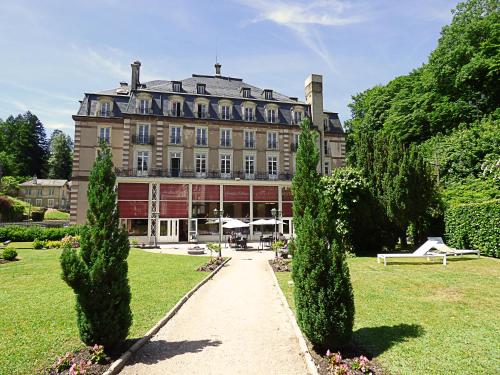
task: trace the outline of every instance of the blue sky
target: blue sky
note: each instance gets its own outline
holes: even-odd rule
[[[384,83],[421,65],[436,46],[442,26],[451,22],[451,10],[459,2],[455,0],[319,0],[299,1],[277,0],[197,0],[131,1],[127,0],[35,1],[12,0],[0,2],[0,86],[0,119],[29,110],[38,115],[49,131],[60,129],[72,136],[74,131],[72,116],[76,112],[83,93],[116,87],[121,80],[130,81],[130,63],[137,59],[142,62],[141,81],[153,79],[183,79],[194,73],[213,75],[216,49],[223,74],[242,78],[247,82],[263,88],[270,88],[290,96],[304,97],[304,80],[311,72],[324,76],[325,110],[339,112],[342,121],[350,117],[348,104],[352,95],[380,83]]]

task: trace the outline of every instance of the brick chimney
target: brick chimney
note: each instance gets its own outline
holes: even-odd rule
[[[131,65],[132,70],[131,81],[131,90],[136,90],[140,83],[139,79],[140,77],[140,68],[141,64],[140,61],[134,61]]]

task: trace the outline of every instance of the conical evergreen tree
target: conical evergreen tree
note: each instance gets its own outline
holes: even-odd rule
[[[294,206],[293,207],[297,249],[293,258],[292,276],[294,283],[294,296],[298,323],[301,329],[317,350],[338,349],[347,344],[351,336],[354,317],[354,304],[348,269],[343,250],[340,244],[333,219],[335,216],[322,190],[317,168],[319,157],[316,134],[310,129],[310,119],[305,119],[301,124],[301,131],[297,156],[297,171],[293,181]]]
[[[111,150],[105,144],[101,144],[101,150],[94,164],[89,178],[87,222],[81,233],[81,249],[77,250],[66,247],[61,255],[62,279],[75,290],[76,300],[77,323],[81,339],[86,344],[101,344],[108,350],[119,346],[127,337],[132,321],[132,314],[130,308],[131,295],[127,277],[128,269],[127,259],[130,247],[126,231],[120,227],[115,188],[116,177],[113,170]]]

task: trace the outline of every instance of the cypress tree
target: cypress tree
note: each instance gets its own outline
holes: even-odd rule
[[[311,132],[309,119],[305,119],[301,124],[301,131],[297,156],[297,172],[292,185],[294,197],[294,220],[297,250],[293,258],[292,277],[295,285],[294,292],[298,325],[317,350],[335,349],[344,346],[349,341],[352,331],[354,315],[354,302],[345,255],[339,241],[334,222],[334,215],[322,188],[317,168],[319,157],[316,133]]]
[[[73,288],[76,295],[76,302],[77,324],[82,341],[87,344],[102,344],[108,351],[120,345],[127,337],[132,320],[132,314],[130,308],[131,295],[127,276],[128,268],[127,259],[130,247],[126,230],[119,226],[119,216],[116,201],[117,197],[115,189],[116,177],[113,170],[112,156],[111,151],[105,144],[101,144],[101,150],[94,164],[89,178],[87,222],[81,233],[81,247],[78,251],[69,247],[64,249],[61,256],[62,278],[69,286]]]

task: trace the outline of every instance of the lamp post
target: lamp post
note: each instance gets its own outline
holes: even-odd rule
[[[277,221],[281,216],[281,211],[278,210],[274,208],[272,209],[271,210],[271,214],[275,221],[274,224],[274,239],[277,240]]]
[[[222,230],[223,232],[222,225],[222,219],[224,212],[223,208],[219,209],[216,208],[212,211],[214,212],[214,216],[219,217],[219,257],[221,257],[222,241]]]

